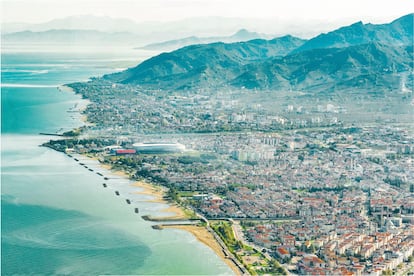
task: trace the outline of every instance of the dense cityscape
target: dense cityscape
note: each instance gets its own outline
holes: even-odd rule
[[[90,154],[114,168],[126,171],[132,179],[143,179],[169,188],[169,195],[174,201],[212,221],[228,221],[236,237],[244,244],[250,245],[265,256],[282,264],[285,272],[316,275],[329,274],[350,275],[400,273],[412,269],[414,242],[414,170],[412,162],[414,151],[414,137],[407,124],[394,122],[383,124],[368,120],[359,124],[347,121],[346,107],[330,104],[316,106],[315,110],[301,102],[301,109],[287,101],[277,112],[254,103],[248,105],[239,103],[247,93],[241,91],[221,95],[205,92],[192,97],[183,93],[166,93],[162,97],[154,91],[146,91],[122,85],[92,81],[87,84],[71,84],[73,89],[92,101],[85,111],[89,124],[82,129],[81,139],[50,142],[49,146],[62,151]],[[248,265],[250,273],[268,273],[268,269],[258,260]],[[240,104],[247,108],[239,110]],[[250,262],[241,259],[244,265]]]
[[[0,2],[1,18],[1,147],[1,256],[0,275],[275,275],[414,276],[414,6],[405,0],[289,1],[141,0],[61,1],[5,0]]]

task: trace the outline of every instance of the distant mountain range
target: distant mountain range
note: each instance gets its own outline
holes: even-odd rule
[[[27,31],[38,32],[43,32],[51,30],[94,30],[102,32],[127,32],[134,33],[137,27],[137,23],[129,19],[113,18],[105,16],[79,15],[56,19],[47,22],[34,24],[24,23],[2,23],[2,33],[11,33]]]
[[[187,39],[189,43],[193,44],[197,43],[226,42],[244,41],[256,38],[272,38],[283,35],[288,34],[301,37],[310,37],[323,31],[329,30],[333,26],[339,26],[342,24],[336,21],[330,22],[324,20],[308,22],[303,22],[297,19],[294,21],[287,21],[276,19],[259,19],[216,17],[196,17],[177,21],[159,22],[155,21],[151,22],[136,22],[130,19],[118,18],[113,18],[106,16],[81,15],[57,19],[46,22],[33,24],[23,23],[12,23],[6,22],[1,25],[2,42],[9,43],[9,38],[14,38],[13,44],[20,42],[16,36],[8,36],[9,34],[16,33],[32,32],[30,36],[39,43],[40,39],[34,37],[37,33],[41,38],[45,32],[54,31],[72,31],[73,37],[82,36],[81,31],[97,31],[101,33],[105,33],[109,39],[106,43],[112,42],[110,34],[117,33],[126,33],[130,34],[130,43],[134,42],[133,47],[143,47],[149,44],[158,43],[165,41]],[[255,33],[245,32],[245,37],[240,40],[223,40],[227,37],[242,29],[258,32],[259,36],[256,35],[250,36]],[[61,36],[57,36],[54,44],[60,43]],[[204,41],[204,38],[214,38],[216,37],[221,38],[208,41]],[[75,40],[71,43],[82,43],[82,40]],[[187,45],[178,43],[176,47],[181,47]],[[272,35],[268,37],[260,35],[263,33]],[[203,41],[197,41],[195,37],[199,38]],[[71,40],[68,36],[64,41]],[[24,43],[30,42],[27,38]],[[243,35],[243,32],[237,35]]]
[[[84,30],[62,29],[57,30],[52,30],[37,32],[27,31],[5,34],[2,37],[3,43],[10,44],[19,44],[23,43],[28,44],[34,44],[55,45],[64,44],[75,45],[79,44],[86,45],[110,45],[128,45],[132,47],[141,41],[142,37],[133,33],[125,32],[117,32],[111,33],[93,30]]]
[[[245,29],[241,29],[234,34],[229,36],[221,36],[201,37],[193,36],[161,42],[151,43],[144,46],[136,47],[152,40],[159,41],[160,37],[170,37],[167,35],[165,36],[161,33],[150,33],[141,27],[139,32],[133,31],[111,31],[118,28],[114,28],[106,27],[107,23],[103,25],[100,29],[84,29],[84,24],[74,24],[81,29],[73,29],[73,25],[62,26],[65,21],[59,20],[55,20],[52,26],[58,26],[58,29],[40,30],[46,28],[43,23],[34,28],[42,31],[37,31],[27,30],[2,34],[2,41],[6,44],[29,44],[39,45],[37,44],[52,45],[66,44],[73,45],[107,45],[124,46],[139,49],[159,51],[171,51],[188,45],[197,44],[203,44],[217,42],[228,42],[245,41],[258,38],[270,38],[274,36],[249,31]],[[93,26],[97,25],[101,21],[95,18]],[[123,25],[129,22],[120,21]],[[124,27],[119,29],[132,29]],[[134,27],[137,23],[131,23]]]
[[[96,41],[100,41],[108,44],[114,42],[119,45],[125,42],[133,47],[143,47],[146,45],[154,50],[173,50],[188,45],[198,43],[209,43],[221,41],[225,42],[244,41],[260,37],[265,38],[264,36],[241,29],[251,26],[255,26],[258,22],[233,18],[211,17],[190,18],[184,20],[169,22],[137,22],[127,19],[104,16],[81,15],[57,19],[42,23],[33,24],[21,23],[2,23],[2,41],[6,43],[43,43],[47,44],[51,41],[55,44],[71,42],[73,44],[90,44]],[[235,32],[241,30],[235,35],[239,38],[230,39],[227,35]],[[120,33],[125,40],[116,40]],[[92,35],[90,40],[87,36],[88,32]],[[167,43],[163,46],[162,41]],[[262,21],[261,25],[266,25]],[[274,35],[267,38],[274,37]],[[176,46],[174,46],[174,39]]]
[[[313,38],[307,41],[291,36],[287,36],[271,40],[258,39],[239,43],[218,43],[189,46],[169,53],[165,53],[147,60],[135,67],[119,73],[104,76],[105,79],[127,84],[139,85],[144,87],[170,90],[203,87],[213,88],[226,86],[241,87],[251,89],[294,89],[310,91],[360,89],[394,89],[398,84],[398,77],[392,78],[400,73],[413,71],[413,28],[414,14],[409,14],[390,23],[380,25],[356,23]]]
[[[230,36],[210,37],[202,37],[192,36],[181,39],[171,40],[158,43],[154,43],[146,45],[141,49],[153,50],[170,51],[178,49],[189,45],[200,44],[205,44],[217,42],[224,42],[228,43],[246,41],[255,39],[259,39],[270,38],[270,35],[260,34],[256,32],[251,32],[245,29],[241,29],[234,34]]]

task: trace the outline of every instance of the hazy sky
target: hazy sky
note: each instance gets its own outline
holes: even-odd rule
[[[179,20],[185,18],[204,16],[216,16],[246,18],[276,18],[280,20],[309,19],[327,20],[331,21],[349,19],[375,23],[383,23],[414,11],[414,1],[410,0],[1,0],[1,22],[19,22],[38,23],[73,15],[83,15],[87,14],[126,18],[132,19],[138,22],[143,21],[164,21]]]

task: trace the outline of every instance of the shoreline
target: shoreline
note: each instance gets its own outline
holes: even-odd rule
[[[64,92],[68,92],[71,93],[76,94],[76,91],[72,88],[70,87],[65,84],[61,85],[60,85],[56,88],[59,88],[57,89]]]
[[[204,226],[192,225],[163,225],[162,227],[167,229],[169,228],[181,230],[186,231],[190,233],[200,242],[212,249],[219,258],[223,260],[230,269],[237,275],[243,275],[243,273],[234,263],[231,258],[227,257],[223,251],[220,245],[211,233]]]
[[[88,118],[86,114],[84,112],[91,103],[91,101],[87,99],[85,99],[81,97],[78,102],[78,103],[80,106],[77,110],[80,116],[79,121],[84,125],[94,125],[89,122],[88,123]],[[75,95],[81,95],[77,93],[76,90],[71,87],[70,87],[65,84],[64,84],[57,87],[59,91],[65,92],[67,93],[71,93]]]
[[[181,207],[164,199],[166,188],[152,184],[144,180],[139,180],[131,184],[132,187],[136,187],[142,189],[141,191],[137,191],[133,193],[152,196],[153,198],[146,201],[168,205],[168,207],[159,211],[161,213],[170,213],[174,215],[169,215],[153,217],[155,219],[164,219],[168,220],[181,219],[188,219],[188,216]],[[212,233],[209,232],[206,227],[197,225],[163,225],[162,228],[165,229],[171,228],[172,229],[176,229],[188,232],[191,234],[200,242],[211,249],[236,275],[242,275],[243,273],[234,263],[231,258],[226,256],[221,246]],[[121,170],[113,170],[109,165],[100,163],[100,166],[104,169],[109,171],[114,174],[129,180],[129,175]],[[84,155],[88,158],[92,159],[94,158]]]
[[[131,186],[142,189],[140,191],[136,191],[133,193],[151,196],[153,199],[145,200],[148,202],[158,203],[167,205],[167,207],[159,211],[161,213],[166,213],[166,215],[154,217],[156,219],[164,219],[168,220],[181,219],[188,219],[188,216],[183,209],[174,203],[167,201],[164,197],[167,190],[162,186],[153,184],[143,180],[139,180],[132,183]],[[212,250],[234,273],[236,275],[243,275],[244,273],[240,269],[233,261],[233,260],[226,255],[220,243],[212,233],[210,233],[206,227],[197,225],[172,225],[170,226],[163,226],[163,228],[172,228],[187,232],[194,236],[197,240]],[[101,168],[109,172],[119,176],[130,181],[129,175],[123,170],[115,170],[109,165],[100,162],[98,158],[86,155],[87,154],[80,154],[80,155],[92,160],[98,161]],[[90,101],[82,102],[85,99],[79,99],[79,103],[85,104],[78,111],[81,116],[80,121],[85,125],[93,125],[88,122],[88,117],[83,112],[90,103]],[[76,94],[76,91],[70,87],[62,84],[59,88],[62,91]]]

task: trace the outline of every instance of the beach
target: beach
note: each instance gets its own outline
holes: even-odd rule
[[[192,225],[173,225],[171,226],[163,226],[163,228],[170,228],[179,229],[190,232],[192,234],[197,238],[197,240],[208,246],[231,268],[236,275],[241,275],[243,274],[230,258],[226,257],[221,246],[210,232],[206,228],[202,226]]]
[[[166,188],[164,187],[151,184],[143,180],[139,180],[130,185],[141,190],[134,193],[138,194],[147,195],[154,198],[147,200],[150,202],[160,203],[169,205],[168,207],[160,211],[163,213],[170,213],[171,215],[159,217],[151,217],[157,219],[173,220],[180,219],[187,219],[188,217],[182,208],[164,199]],[[221,246],[212,234],[204,226],[194,225],[163,225],[162,228],[171,228],[186,231],[190,233],[199,241],[213,250],[232,270],[237,275],[241,275],[242,273],[232,260],[225,255]],[[129,180],[129,176],[123,171],[113,171],[109,165],[100,163],[103,169],[111,171],[114,174]]]
[[[166,188],[159,186],[152,185],[145,181],[141,180],[132,184],[132,186],[142,189],[141,191],[134,192],[137,194],[142,194],[150,196],[154,198],[147,201],[157,203],[167,204],[169,206],[166,208],[161,210],[162,213],[169,213],[173,214],[161,217],[155,217],[158,219],[164,219],[168,220],[175,219],[187,219],[188,217],[182,208],[181,208],[174,203],[169,202],[166,200],[164,198],[166,192]]]
[[[169,220],[188,219],[188,216],[182,208],[171,202],[168,202],[164,197],[167,191],[168,190],[164,187],[152,184],[144,180],[140,180],[131,184],[132,187],[139,188],[139,190],[134,192],[136,194],[140,194],[152,197],[146,201],[151,202],[169,205],[167,208],[161,210],[159,212],[169,214],[164,216],[151,217],[152,219],[163,220]],[[241,275],[242,271],[237,267],[231,259],[226,256],[221,246],[212,233],[209,232],[205,227],[197,225],[163,225],[162,228],[171,228],[189,232],[200,242],[212,249],[218,257],[220,257],[230,268],[236,275]],[[125,179],[130,179],[129,175],[125,172],[121,170],[113,170],[110,165],[100,162],[100,167],[112,173],[113,174]],[[71,87],[65,86],[60,86],[61,90],[66,92],[75,93],[75,92]],[[99,161],[99,158],[88,155],[86,157],[95,161]],[[82,122],[87,124],[87,117],[82,114]],[[80,111],[86,108],[86,104]]]
[[[150,202],[164,204],[168,206],[167,208],[160,210],[161,213],[165,213],[165,216],[152,216],[151,219],[162,220],[171,220],[188,219],[188,214],[179,206],[174,203],[167,201],[164,197],[167,191],[167,188],[157,185],[151,184],[144,180],[139,180],[131,184],[131,186],[139,189],[138,191],[134,191],[135,194],[140,194],[152,197],[146,201]],[[217,256],[223,260],[236,275],[241,275],[242,271],[237,267],[231,259],[226,256],[221,246],[212,233],[209,232],[205,227],[196,225],[163,225],[162,228],[172,228],[177,229],[191,233],[197,240],[207,246],[214,251]],[[121,170],[113,170],[111,166],[107,164],[99,162],[101,168],[111,172],[111,173],[127,180],[130,179],[129,175],[125,172]],[[75,93],[71,87],[65,86],[60,86],[61,90],[66,92]],[[99,158],[87,154],[86,157],[95,161],[99,161]],[[87,117],[82,114],[82,119],[83,123],[87,124]],[[86,108],[86,104],[80,111]]]

